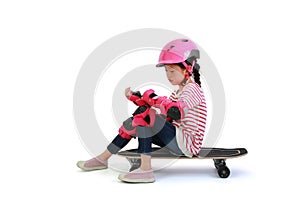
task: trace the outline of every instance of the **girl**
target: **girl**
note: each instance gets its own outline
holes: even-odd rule
[[[129,173],[119,175],[119,179],[125,182],[133,182],[137,183],[146,182],[155,182],[155,177],[151,165],[151,143],[168,149],[173,154],[191,157],[198,154],[201,148],[205,130],[206,120],[206,102],[201,86],[199,70],[200,66],[197,64],[197,60],[200,56],[197,46],[189,39],[177,39],[166,44],[160,54],[159,62],[156,67],[165,67],[166,75],[170,83],[178,86],[178,90],[173,92],[169,98],[163,97],[158,97],[153,90],[147,90],[143,95],[133,92],[128,88],[125,89],[125,96],[139,106],[133,117],[126,120],[119,130],[119,133],[108,146],[106,150],[98,156],[86,161],[78,161],[77,166],[85,171],[106,169],[108,165],[108,159],[122,149],[130,140],[134,136],[138,136],[138,151],[141,155],[141,167]],[[163,114],[153,114],[153,110],[149,107],[159,107]]]

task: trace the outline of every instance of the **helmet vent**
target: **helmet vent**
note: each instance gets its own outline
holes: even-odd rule
[[[169,51],[176,46],[172,45],[171,45],[167,51]]]
[[[184,42],[188,42],[188,40],[187,39],[183,39],[180,41]]]

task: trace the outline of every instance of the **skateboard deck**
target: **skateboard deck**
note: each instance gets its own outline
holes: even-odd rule
[[[171,152],[164,148],[157,147],[153,147],[155,148],[152,148],[152,154],[151,152],[152,159],[212,159],[214,162],[214,166],[216,167],[218,174],[220,178],[226,178],[230,175],[230,171],[226,164],[225,160],[228,159],[240,157],[245,155],[249,152],[244,148],[235,148],[231,149],[219,148],[202,148],[198,155],[191,158],[187,157],[183,155],[180,156],[172,154]],[[127,150],[119,152],[118,155],[126,158],[129,162],[131,166],[130,170],[129,171],[139,168],[141,162],[140,155],[141,154],[137,153],[137,149],[129,149],[131,150]]]

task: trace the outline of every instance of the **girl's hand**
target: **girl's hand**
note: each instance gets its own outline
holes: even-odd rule
[[[132,91],[131,91],[130,87],[127,87],[125,90],[125,94],[126,98],[128,98],[132,95]]]

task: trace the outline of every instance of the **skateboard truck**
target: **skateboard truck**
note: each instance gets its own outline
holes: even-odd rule
[[[129,170],[130,172],[134,170],[139,168],[141,164],[141,159],[139,158],[127,158],[129,157],[125,158],[129,161],[130,165],[131,166]]]

